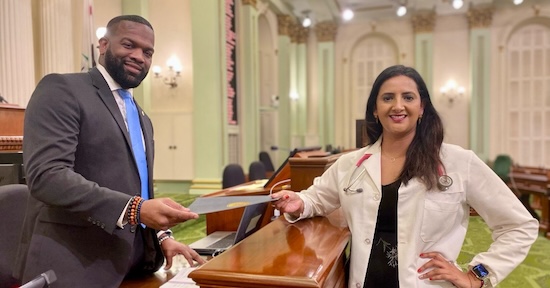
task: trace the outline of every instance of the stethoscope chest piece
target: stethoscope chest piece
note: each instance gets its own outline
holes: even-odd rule
[[[449,188],[453,183],[453,181],[451,177],[447,175],[440,175],[438,179],[438,187],[441,191],[445,191],[449,189]]]

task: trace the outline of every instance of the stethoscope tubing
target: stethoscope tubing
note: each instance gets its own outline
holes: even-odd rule
[[[359,193],[364,192],[362,188],[353,189],[351,188],[365,172],[366,170],[365,168],[355,179],[351,180],[355,172],[362,164],[366,160],[370,158],[373,154],[366,153],[358,160],[350,176],[350,179],[347,186],[343,189],[345,193],[352,192]],[[441,163],[438,167],[438,181],[437,185],[440,191],[444,191],[448,190],[453,183],[452,178],[446,174],[446,170]]]

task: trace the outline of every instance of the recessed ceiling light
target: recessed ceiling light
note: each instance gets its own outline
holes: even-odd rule
[[[461,8],[462,8],[463,4],[464,4],[463,0],[453,0],[452,4],[453,8],[457,10]]]
[[[396,15],[400,17],[404,16],[407,12],[407,10],[406,6],[402,5],[397,9]]]
[[[348,21],[352,19],[353,19],[354,15],[354,12],[350,9],[345,9],[342,14],[342,17],[344,21]]]

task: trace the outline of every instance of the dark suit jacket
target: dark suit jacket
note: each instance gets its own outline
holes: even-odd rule
[[[31,192],[14,274],[25,282],[52,268],[58,277],[55,287],[117,287],[129,271],[136,232],[132,233],[128,226],[124,229],[117,228],[116,223],[131,196],[140,194],[140,183],[138,171],[131,149],[130,139],[121,113],[106,81],[97,69],[92,69],[89,73],[53,74],[45,76],[37,86],[26,109],[23,151],[27,180]],[[146,260],[142,268],[148,272],[157,270],[164,260],[153,229],[144,229]],[[149,194],[153,197],[152,181],[154,148],[152,123],[148,117],[141,111],[141,124],[145,141],[149,174]]]

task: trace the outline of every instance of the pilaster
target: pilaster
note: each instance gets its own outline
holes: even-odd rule
[[[415,68],[422,76],[427,86],[432,91],[434,91],[433,82],[433,34],[436,22],[435,11],[420,11],[412,17],[412,23],[415,39]]]
[[[490,27],[494,10],[491,6],[485,6],[480,8],[470,7],[466,17],[468,19],[470,30],[470,57],[471,77],[470,126],[470,147],[482,160],[488,160],[489,156],[490,102],[490,62],[491,56],[490,52],[491,38]]]
[[[337,31],[337,26],[334,22],[328,21],[318,23],[315,27],[315,31],[318,42],[317,47],[317,66],[318,100],[319,144],[323,146],[327,144],[335,145],[334,122],[334,81],[335,76],[334,73],[335,69],[334,60],[335,47],[334,42]]]
[[[0,95],[12,104],[16,104],[22,107],[26,106],[36,84],[35,77],[33,42],[32,11],[30,0],[1,0],[0,6]]]
[[[239,124],[242,129],[241,143],[243,152],[242,159],[243,167],[247,167],[252,161],[257,161],[260,150],[260,108],[259,77],[258,32],[258,14],[255,5],[255,1],[242,1],[240,17],[240,34],[238,38],[240,63],[239,77],[237,78],[241,103],[239,106],[243,112],[239,116],[242,120]]]

